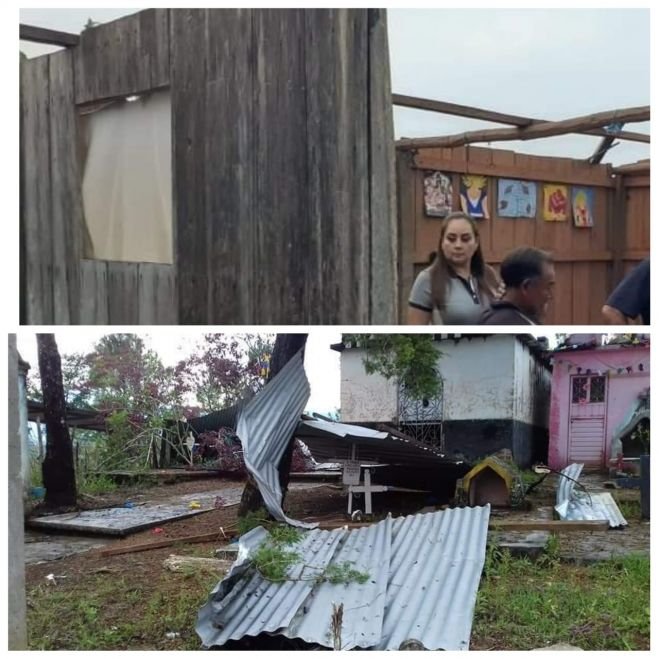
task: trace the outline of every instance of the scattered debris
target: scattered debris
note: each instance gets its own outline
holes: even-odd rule
[[[163,566],[169,570],[175,572],[186,572],[190,570],[212,570],[220,572],[227,572],[230,566],[230,562],[214,558],[210,558],[176,555],[173,554],[163,561]]]
[[[197,501],[192,501],[188,504],[188,508],[192,510],[197,510],[201,508],[201,504]],[[215,504],[214,507],[216,507]]]
[[[179,638],[180,638],[180,633],[176,632],[167,632],[165,635],[168,640],[173,640]]]
[[[583,651],[583,648],[582,648],[568,644],[560,643],[545,647],[537,648],[533,649],[533,651]]]
[[[66,578],[66,575],[57,575],[57,576],[53,573],[46,575],[45,580],[51,585],[57,585],[57,580],[64,579]]]
[[[105,556],[118,555],[128,553],[134,553],[167,547],[176,544],[190,544],[204,542],[212,542],[222,540],[218,532],[166,539],[161,541],[152,542],[135,545],[112,547],[101,551],[100,555]],[[223,539],[230,537],[222,530]]]
[[[607,520],[610,527],[615,528],[627,526],[627,522],[622,515],[611,494],[607,492],[599,493],[588,493],[578,480],[584,465],[576,463],[564,468],[560,473],[555,509],[562,520]]]
[[[152,529],[152,533],[157,534],[163,533],[163,529],[160,527],[155,527],[157,528]]]

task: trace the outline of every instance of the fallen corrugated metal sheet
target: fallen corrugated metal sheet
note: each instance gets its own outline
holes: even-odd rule
[[[280,371],[240,412],[236,426],[236,432],[241,441],[245,465],[255,480],[268,510],[275,519],[297,526],[310,528],[314,526],[287,518],[281,508],[282,494],[279,480],[278,465],[298,423],[310,394],[310,386],[304,370],[302,351],[299,351]]]
[[[249,555],[266,537],[264,529],[256,529],[241,538],[239,558],[227,577],[217,585],[198,616],[197,631],[205,647],[218,647],[229,641],[268,632],[331,648],[336,644],[330,621],[334,607],[343,604],[343,616],[340,634],[340,648],[396,649],[406,640],[415,639],[431,650],[462,650],[468,647],[476,595],[484,562],[490,506],[479,508],[464,508],[387,520],[359,529],[316,530],[305,532],[303,540],[294,547],[302,559],[290,571],[291,582],[272,583],[260,576],[249,561]],[[347,561],[351,567],[369,575],[367,583],[332,584],[325,581],[318,583],[316,577],[331,565],[339,566]]]
[[[562,470],[557,489],[557,496],[555,509],[562,520],[607,520],[611,528],[615,528],[628,525],[610,493],[589,493],[579,488],[577,482],[584,465],[575,462]]]
[[[352,460],[352,444],[356,446],[357,460],[365,462],[427,466],[432,463],[441,464],[455,464],[455,460],[449,459],[436,448],[411,439],[405,438],[359,426],[334,422],[303,420],[298,425],[295,436],[306,444],[317,461]]]
[[[476,597],[485,558],[490,506],[452,509],[428,515],[416,515],[395,519],[391,566],[382,640],[376,648],[381,650],[396,650],[405,640],[416,639],[427,649],[468,650]]]

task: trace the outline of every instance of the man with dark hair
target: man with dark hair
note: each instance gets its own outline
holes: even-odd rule
[[[517,249],[506,256],[501,264],[500,273],[507,290],[501,300],[492,302],[491,307],[482,314],[479,324],[490,325],[532,325],[541,323],[553,294],[555,279],[555,272],[551,256],[545,252],[534,248],[526,247]]]
[[[607,324],[637,324],[650,325],[650,259],[647,258],[625,276],[611,294],[602,309],[602,313]]]

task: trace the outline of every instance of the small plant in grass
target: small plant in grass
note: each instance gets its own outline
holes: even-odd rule
[[[259,508],[258,510],[249,512],[242,517],[238,518],[237,527],[239,535],[243,535],[255,528],[259,526],[265,526],[272,521],[267,511],[263,508]]]
[[[621,500],[617,500],[616,502],[621,513],[626,520],[641,519],[641,510],[640,501],[636,499],[625,499]]]
[[[78,485],[79,492],[83,494],[95,495],[99,495],[116,491],[118,488],[117,483],[109,477],[103,474],[95,475],[83,475],[80,479]]]

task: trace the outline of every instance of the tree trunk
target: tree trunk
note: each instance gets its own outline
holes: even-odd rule
[[[297,352],[306,345],[308,334],[277,334],[272,356],[268,381],[272,379]],[[249,513],[265,507],[264,501],[256,484],[250,475],[245,486],[238,511],[238,516],[242,517]],[[279,476],[282,493],[282,507],[287,492],[290,475],[290,468],[294,446],[294,437],[292,436],[279,464]]]
[[[38,355],[44,407],[44,417],[46,428],[46,453],[42,466],[43,481],[46,492],[45,497],[45,506],[54,508],[76,505],[76,489],[72,445],[66,420],[65,401],[61,369],[61,361],[54,334],[37,334]]]

